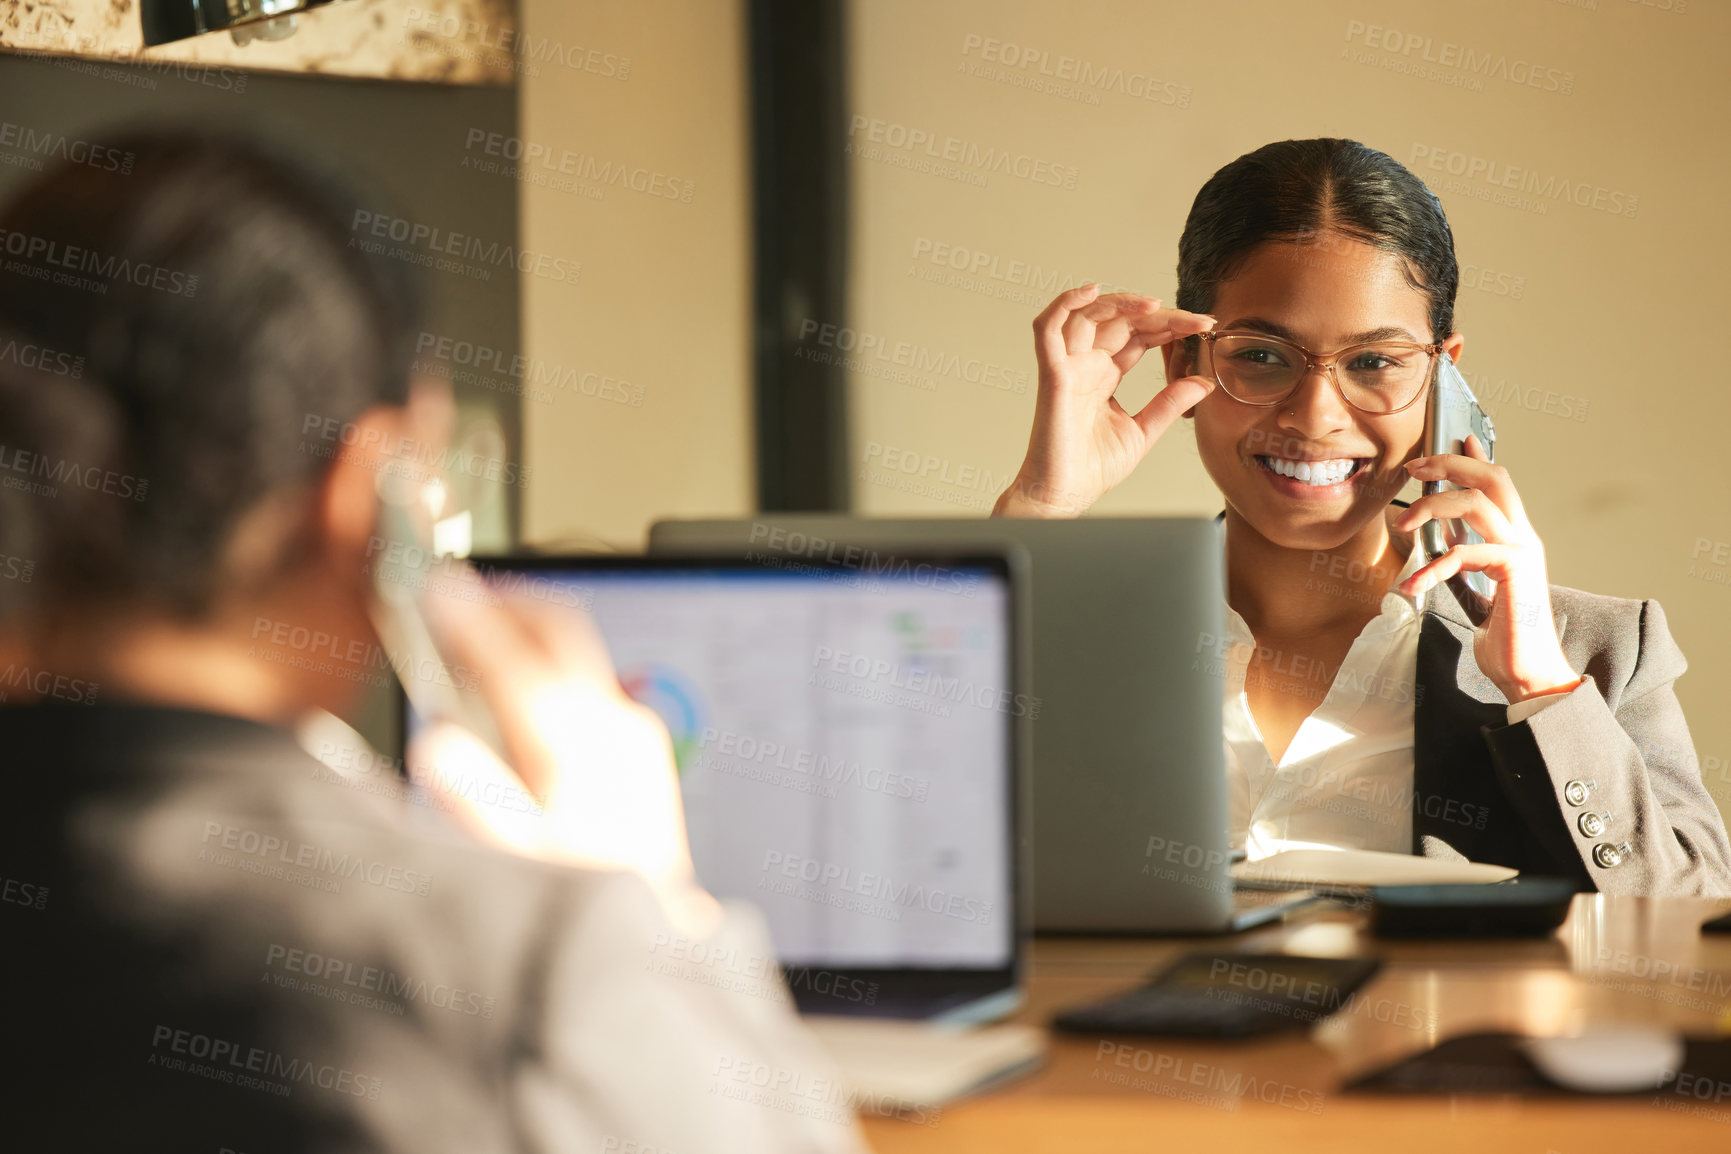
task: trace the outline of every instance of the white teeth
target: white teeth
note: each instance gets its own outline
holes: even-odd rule
[[[1334,485],[1343,482],[1353,471],[1355,463],[1354,459],[1306,460],[1294,460],[1265,456],[1260,459],[1274,472],[1297,480],[1301,483],[1314,487]]]

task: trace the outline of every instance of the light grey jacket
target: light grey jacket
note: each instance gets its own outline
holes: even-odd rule
[[[1731,893],[1731,846],[1718,808],[1701,781],[1697,757],[1673,684],[1687,667],[1657,602],[1614,598],[1551,586],[1554,621],[1567,660],[1588,679],[1563,699],[1518,724],[1508,724],[1505,698],[1475,664],[1472,626],[1447,585],[1438,585],[1425,600],[1416,672],[1413,852],[1435,857],[1463,857],[1571,879],[1583,888],[1614,894],[1723,896]]]
[[[829,1060],[795,1016],[760,916],[739,905],[710,939],[684,941],[637,875],[555,867],[493,852],[452,834],[438,812],[406,805],[390,758],[356,780],[335,777],[284,733],[232,717],[124,705],[0,707],[0,739],[12,788],[0,813],[0,982],[9,994],[5,1037],[28,1060],[5,1081],[21,1148],[279,1151],[764,1152],[859,1154],[865,1149],[848,1100]]]

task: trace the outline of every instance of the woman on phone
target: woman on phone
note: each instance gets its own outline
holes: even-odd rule
[[[1225,501],[1228,634],[1225,732],[1233,843],[1257,858],[1287,847],[1340,846],[1497,863],[1616,894],[1731,894],[1731,843],[1706,787],[1672,683],[1687,667],[1656,602],[1611,598],[1549,585],[1543,547],[1508,473],[1470,439],[1465,454],[1422,455],[1428,393],[1439,355],[1460,359],[1465,338],[1452,327],[1458,273],[1451,230],[1438,200],[1397,160],[1350,140],[1318,139],[1271,143],[1222,167],[1197,194],[1179,244],[1177,306],[1088,286],[1062,293],[1033,322],[1040,383],[1028,453],[996,516],[1076,516],[1125,478],[1180,416],[1193,419],[1199,456]],[[1134,415],[1113,397],[1124,375],[1152,348],[1163,354],[1168,384]],[[1461,519],[1485,539],[1426,562],[1415,532],[1431,519]],[[1497,582],[1492,614],[1475,628],[1445,582],[1473,570]],[[1407,503],[1393,500],[1410,478],[1461,486]]]

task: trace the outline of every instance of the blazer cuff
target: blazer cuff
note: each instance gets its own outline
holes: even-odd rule
[[[1544,709],[1525,724],[1486,728],[1483,732],[1505,790],[1554,865],[1589,881],[1599,892],[1649,894],[1676,892],[1668,888],[1682,865],[1670,819],[1656,797],[1636,745],[1611,712],[1590,675],[1573,690],[1555,695],[1557,706]]]
[[[1548,707],[1563,700],[1580,685],[1572,688],[1542,695],[1507,705],[1507,719],[1509,725],[1516,725]]]

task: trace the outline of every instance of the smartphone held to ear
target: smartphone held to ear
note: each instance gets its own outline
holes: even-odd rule
[[[434,543],[433,523],[444,487],[436,480],[415,480],[401,473],[385,472],[378,478],[377,531],[371,564],[374,587],[372,619],[410,707],[415,725],[429,725],[443,720],[457,724],[505,759],[505,748],[498,727],[472,680],[448,659],[438,644],[425,603],[437,581],[437,567],[454,559],[442,556]],[[405,748],[412,734],[406,731],[401,735]],[[404,717],[405,731],[412,719]]]
[[[1485,413],[1448,352],[1439,354],[1429,399],[1426,430],[1426,455],[1464,454],[1467,436],[1475,435],[1489,457],[1494,460],[1496,435],[1492,419]],[[1481,572],[1460,572],[1447,582],[1469,619],[1478,627],[1488,620],[1496,585]],[[1434,519],[1421,526],[1418,540],[1427,561],[1440,557],[1455,545],[1481,543],[1484,539],[1461,519]],[[1447,481],[1425,481],[1422,487],[1423,495],[1428,496],[1462,487]]]

